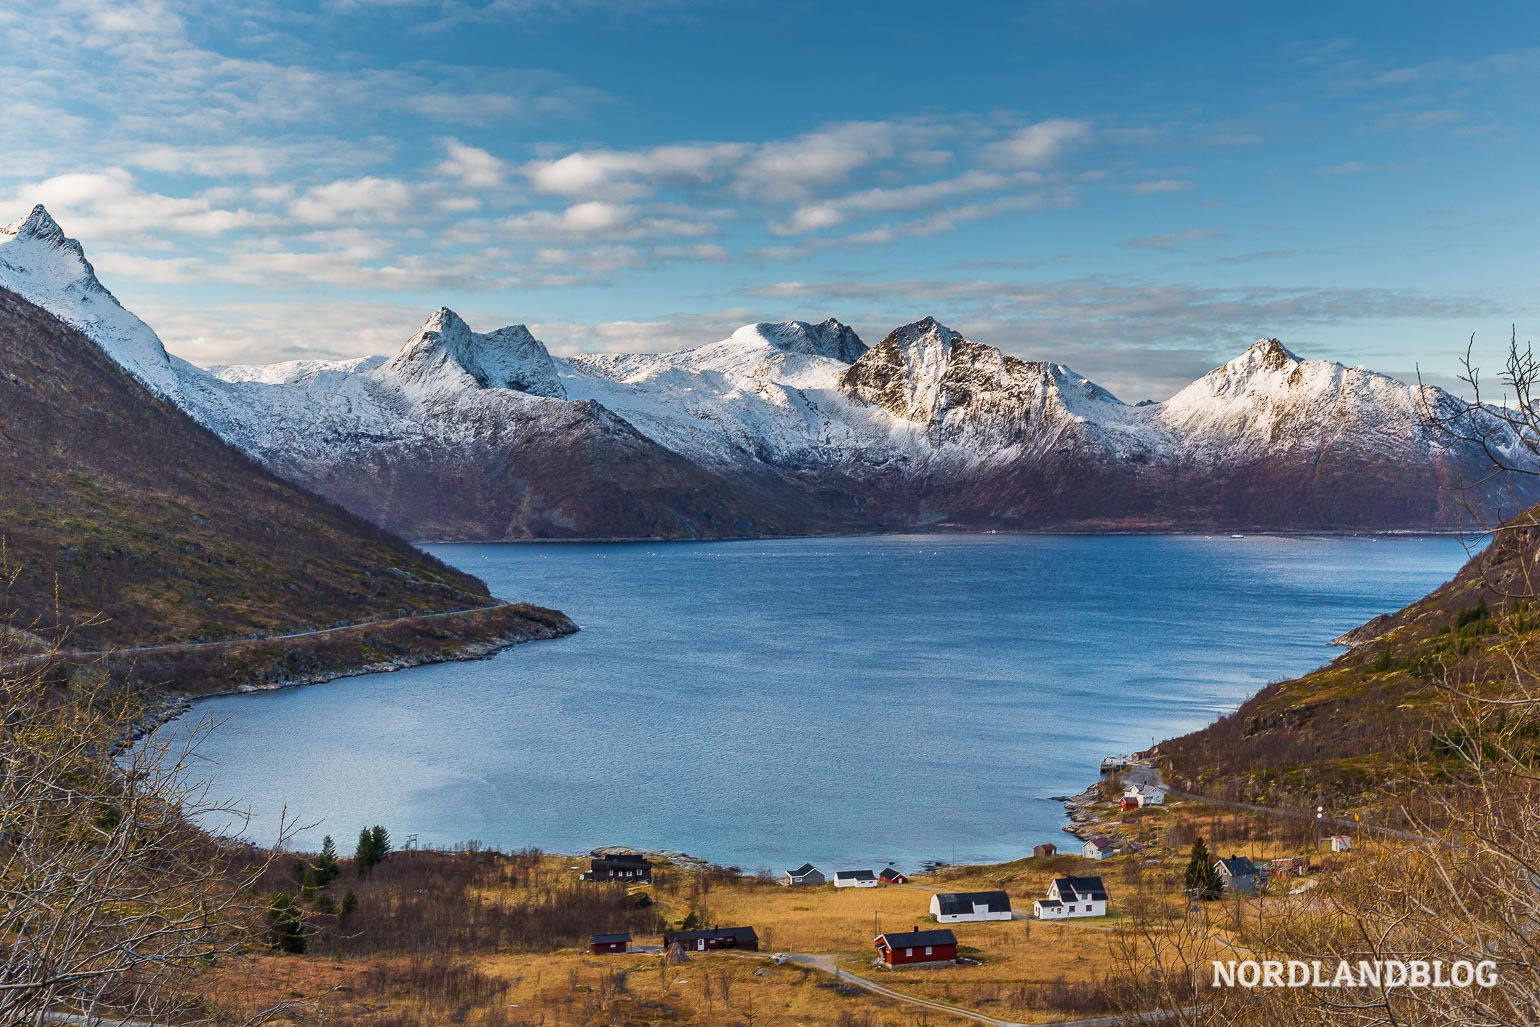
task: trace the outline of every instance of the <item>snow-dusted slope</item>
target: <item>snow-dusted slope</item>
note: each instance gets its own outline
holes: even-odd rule
[[[1139,416],[1111,393],[1061,364],[1024,361],[970,340],[928,317],[897,329],[840,376],[839,388],[852,398],[882,410],[897,419],[924,427],[936,445],[972,450],[977,459],[991,459],[1008,449],[1015,455],[1074,446],[1115,456],[1148,451],[1156,443],[1150,430],[1139,423]]]
[[[0,285],[45,309],[82,332],[114,360],[154,392],[173,401],[180,399],[178,377],[157,334],[136,316],[125,309],[99,281],[79,242],[68,237],[43,206],[38,204],[25,218],[0,228]]]

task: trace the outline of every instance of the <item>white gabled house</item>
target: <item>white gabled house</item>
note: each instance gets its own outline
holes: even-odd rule
[[[1130,785],[1125,788],[1124,799],[1133,803],[1136,808],[1155,805],[1163,805],[1165,794],[1161,789],[1148,785]]]
[[[1013,916],[1010,899],[1003,890],[971,893],[945,893],[933,895],[930,906],[931,915],[940,923],[1011,920]]]
[[[1096,836],[1084,843],[1081,854],[1087,858],[1100,860],[1114,854],[1116,850],[1114,843],[1108,838],[1104,836]]]
[[[836,888],[873,888],[878,886],[879,882],[878,877],[871,870],[835,871],[833,883]]]
[[[1045,899],[1034,901],[1033,917],[1042,920],[1106,916],[1108,897],[1101,876],[1091,876],[1081,877],[1071,876],[1056,879],[1051,883]]]

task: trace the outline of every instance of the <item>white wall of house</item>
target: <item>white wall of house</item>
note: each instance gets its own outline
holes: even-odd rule
[[[1090,840],[1084,843],[1082,850],[1082,855],[1088,858],[1100,860],[1106,857],[1109,853],[1099,849]]]

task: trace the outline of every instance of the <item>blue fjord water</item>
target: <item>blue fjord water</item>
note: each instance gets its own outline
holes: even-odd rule
[[[345,845],[364,824],[384,823],[398,841],[414,834],[423,845],[468,842],[576,853],[607,843],[681,850],[747,868],[815,863],[912,867],[927,859],[978,861],[1015,858],[1040,841],[1062,841],[1063,807],[1048,797],[1080,791],[1095,776],[1098,759],[1202,726],[1272,679],[1295,675],[1331,659],[1330,638],[1449,579],[1467,554],[1452,537],[1006,536],[996,535],[681,543],[432,545],[435,554],[484,578],[496,593],[563,609],[584,628],[572,638],[517,647],[491,660],[443,664],[299,689],[217,698],[195,708],[220,722],[201,747],[217,798],[242,800],[254,816],[247,836],[270,841],[281,809],[312,826],[297,841],[308,848],[329,832]]]

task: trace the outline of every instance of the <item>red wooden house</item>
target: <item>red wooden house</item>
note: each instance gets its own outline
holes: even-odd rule
[[[957,958],[957,939],[950,929],[920,930],[916,927],[911,931],[879,935],[874,943],[879,958],[889,967],[939,965],[954,963]]]
[[[592,936],[591,941],[592,953],[597,954],[623,953],[628,951],[632,936],[628,933],[618,933],[614,934],[596,934]]]
[[[878,877],[879,881],[884,884],[905,884],[909,882],[908,876],[898,871],[892,867],[888,867],[881,871]]]

